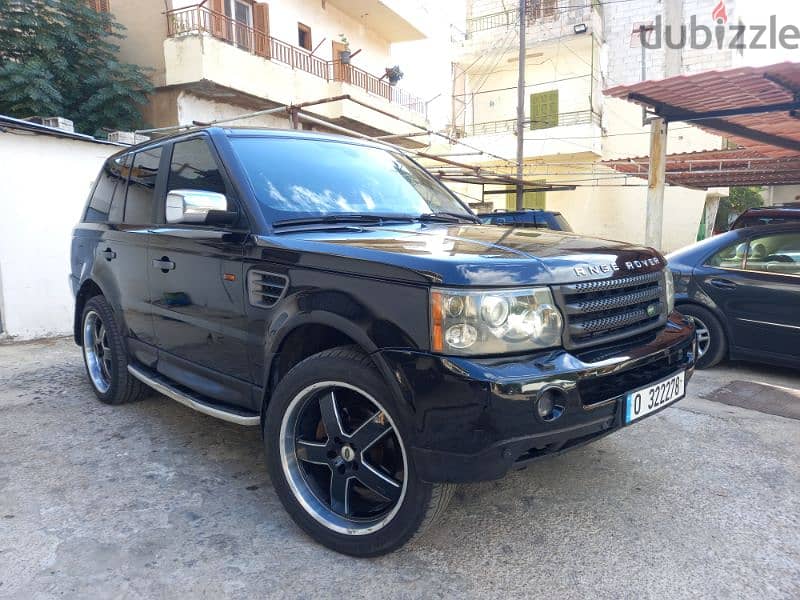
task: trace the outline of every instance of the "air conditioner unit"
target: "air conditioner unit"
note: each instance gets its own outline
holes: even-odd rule
[[[108,141],[114,142],[127,145],[132,145],[147,141],[151,138],[131,131],[115,131],[108,134]]]
[[[63,117],[44,117],[36,120],[47,127],[51,127],[54,129],[59,129],[62,131],[67,131],[70,133],[75,133],[75,127],[70,120]]]

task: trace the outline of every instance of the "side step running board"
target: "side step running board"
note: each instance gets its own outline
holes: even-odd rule
[[[240,425],[251,426],[260,426],[260,416],[255,414],[233,409],[224,409],[210,403],[206,400],[190,392],[180,390],[172,385],[166,378],[154,373],[129,364],[128,369],[129,373],[153,389],[194,410],[212,417]]]

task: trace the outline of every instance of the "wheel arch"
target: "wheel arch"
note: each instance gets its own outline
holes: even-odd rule
[[[100,295],[105,296],[104,292],[94,280],[90,279],[86,279],[81,285],[76,295],[74,316],[73,331],[74,340],[78,345],[82,345],[82,334],[81,319],[86,302],[92,297]]]
[[[380,354],[379,349],[363,328],[339,315],[326,313],[298,315],[283,324],[277,334],[270,334],[267,339],[273,339],[267,348],[265,357],[264,390],[261,409],[261,415],[263,420],[272,391],[280,380],[298,363],[315,354],[335,347],[354,346],[367,355],[391,389],[396,400],[403,398],[402,394],[389,366]]]
[[[679,311],[682,306],[695,306],[706,310],[712,314],[720,323],[724,331],[728,343],[725,352],[726,357],[730,357],[731,346],[730,342],[731,338],[730,328],[726,317],[716,307],[710,306],[702,302],[690,298],[676,299],[675,309]]]

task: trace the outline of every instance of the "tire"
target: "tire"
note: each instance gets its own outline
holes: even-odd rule
[[[378,556],[395,550],[432,525],[445,510],[455,487],[451,484],[430,484],[420,480],[408,455],[407,439],[389,389],[369,358],[351,346],[320,352],[300,362],[278,383],[268,405],[264,422],[264,437],[268,466],[275,491],[292,519],[316,541],[338,552],[358,557]]]
[[[708,309],[694,305],[689,304],[679,306],[678,310],[693,321],[698,331],[698,357],[695,368],[702,369],[711,368],[723,360],[727,354],[728,346],[726,332],[720,320]],[[703,339],[707,331],[707,340]]]
[[[87,301],[82,314],[81,323],[83,358],[89,380],[95,394],[101,402],[112,405],[117,405],[131,402],[141,399],[147,391],[147,387],[128,372],[129,358],[122,333],[113,311],[104,297],[99,295],[91,298]]]

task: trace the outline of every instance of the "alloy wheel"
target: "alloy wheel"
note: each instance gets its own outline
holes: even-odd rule
[[[702,358],[709,350],[711,340],[711,336],[709,328],[702,320],[694,316],[691,319],[695,325],[697,344],[698,358]]]
[[[361,535],[372,533],[388,524],[400,508],[406,491],[408,467],[405,450],[397,428],[384,408],[376,399],[357,387],[341,382],[322,382],[310,386],[296,395],[283,415],[280,437],[280,457],[284,473],[296,499],[311,516],[326,527],[338,533]]]
[[[94,311],[90,311],[85,315],[83,331],[83,348],[89,375],[94,386],[103,395],[109,390],[111,383],[111,376],[113,365],[113,355],[109,344],[107,330],[100,315]]]

